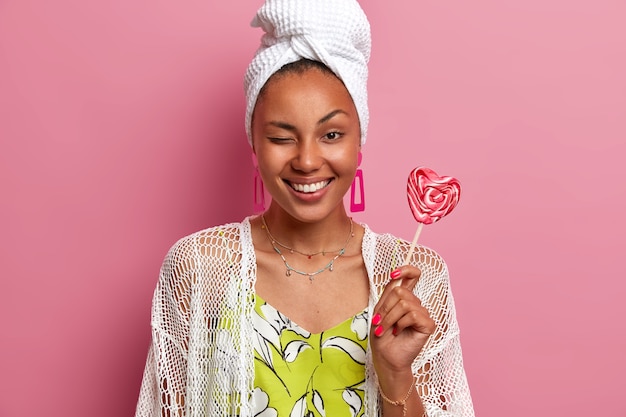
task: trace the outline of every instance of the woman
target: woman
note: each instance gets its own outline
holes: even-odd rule
[[[153,336],[136,416],[386,416],[474,416],[463,368],[456,320],[445,264],[435,252],[419,246],[408,265],[400,267],[410,245],[392,236],[374,234],[367,226],[354,223],[344,209],[343,198],[354,180],[367,127],[366,79],[369,54],[369,23],[354,0],[267,0],[252,23],[265,29],[262,45],[247,71],[245,83],[247,98],[246,127],[261,178],[273,200],[263,215],[246,218],[243,222],[214,227],[183,238],[173,246],[163,264],[154,299],[152,316]]]

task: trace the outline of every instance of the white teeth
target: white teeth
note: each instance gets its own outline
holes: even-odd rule
[[[317,191],[323,188],[328,185],[330,181],[320,181],[320,182],[309,184],[291,184],[292,188],[293,188],[297,191],[305,193],[312,193]]]

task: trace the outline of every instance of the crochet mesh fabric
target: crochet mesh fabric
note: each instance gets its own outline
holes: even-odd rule
[[[164,261],[154,295],[151,320],[153,341],[149,351],[136,413],[136,417],[211,416],[252,416],[250,400],[252,394],[254,374],[251,319],[256,265],[248,218],[241,223],[234,223],[204,230],[181,239],[170,249]],[[445,263],[433,250],[418,246],[410,263],[421,268],[422,274],[415,292],[436,322],[436,331],[413,364],[417,390],[430,417],[456,416],[461,417],[474,417],[470,395],[463,367],[458,327]],[[370,306],[374,306],[388,279],[389,272],[402,263],[409,244],[390,235],[376,235],[365,226],[362,253],[370,281]],[[377,416],[381,405],[369,349],[366,360],[365,416]]]

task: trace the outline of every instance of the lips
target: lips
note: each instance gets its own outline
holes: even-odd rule
[[[331,180],[321,181],[312,183],[302,184],[297,183],[287,182],[291,188],[298,192],[305,193],[305,194],[314,193],[326,187],[330,184]]]

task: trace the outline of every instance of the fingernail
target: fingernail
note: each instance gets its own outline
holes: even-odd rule
[[[397,331],[398,333],[397,327],[394,326],[393,331],[392,329],[392,333],[395,337],[397,335]]]
[[[393,280],[394,279],[398,278],[401,274],[401,273],[400,269],[395,269],[395,270],[391,272],[390,276]]]
[[[380,323],[381,319],[381,315],[378,313],[374,315],[372,319],[372,324],[374,325],[378,325]]]
[[[375,328],[374,334],[377,336],[381,336],[381,334],[382,334],[384,330],[382,326],[379,326]]]

